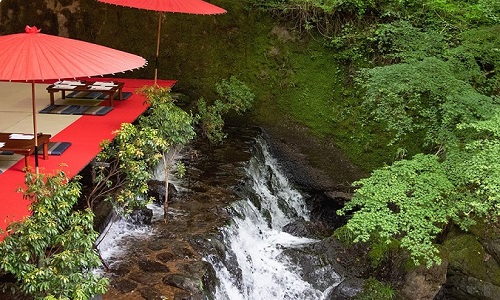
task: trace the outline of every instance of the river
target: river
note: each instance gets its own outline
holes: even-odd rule
[[[104,299],[135,299],[132,295],[139,296],[138,299],[198,299],[230,300],[251,299],[297,299],[325,299],[331,289],[338,285],[344,278],[326,262],[323,266],[304,267],[304,261],[310,260],[313,265],[315,259],[303,254],[301,249],[314,245],[319,241],[313,238],[293,236],[282,229],[293,222],[309,222],[309,213],[303,194],[292,186],[280,169],[279,163],[271,155],[265,142],[257,132],[232,132],[221,148],[203,148],[203,142],[187,152],[199,156],[192,161],[193,155],[188,155],[184,158],[188,171],[186,177],[174,181],[178,191],[171,204],[167,224],[162,221],[162,210],[157,204],[149,205],[155,214],[151,225],[135,225],[123,220],[114,223],[98,248],[111,267],[102,273],[111,278],[110,292],[104,295]]]

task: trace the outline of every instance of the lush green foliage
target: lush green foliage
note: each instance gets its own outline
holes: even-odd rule
[[[354,210],[354,214],[345,227],[356,236],[355,241],[367,241],[391,243],[395,237],[400,240],[400,246],[408,250],[416,264],[425,263],[429,266],[440,261],[436,244],[436,238],[449,221],[453,221],[465,230],[475,223],[475,218],[480,218],[490,222],[497,222],[497,217],[500,213],[500,137],[499,133],[500,117],[500,108],[497,104],[493,109],[493,116],[485,120],[465,123],[458,125],[457,139],[447,144],[445,160],[433,155],[418,154],[410,160],[397,161],[392,165],[374,171],[371,176],[356,183],[359,187],[353,198],[339,213],[344,215],[347,211]]]
[[[456,125],[486,118],[490,115],[493,104],[492,98],[480,94],[466,82],[455,78],[447,63],[434,57],[430,57],[420,60],[369,69],[365,69],[361,76],[358,80],[366,92],[362,105],[371,118],[378,122],[383,122],[389,131],[394,133],[393,142],[398,140],[411,133],[424,132],[424,141],[430,146],[441,145],[453,139]]]
[[[392,287],[386,284],[382,283],[378,281],[375,278],[371,277],[364,283],[363,290],[354,297],[355,300],[391,300],[396,298],[396,294]]]
[[[416,261],[423,259],[430,262],[439,262],[439,258],[436,256],[437,250],[433,244],[433,240],[447,222],[449,217],[457,213],[449,205],[449,198],[454,190],[454,186],[446,176],[446,172],[438,161],[437,157],[430,155],[417,155],[411,160],[398,161],[391,166],[376,170],[369,178],[354,183],[359,186],[353,199],[339,212],[344,213],[349,210],[360,208],[354,214],[346,226],[356,235],[355,241],[368,241],[373,238],[389,244],[395,236],[401,238],[401,246],[409,250]]]
[[[380,128],[389,132],[388,144],[401,149],[395,158],[406,157],[410,143],[420,144],[420,154],[374,171],[370,177],[354,183],[358,187],[352,200],[339,213],[354,212],[343,232],[344,237],[354,235],[354,241],[372,242],[374,249],[382,249],[381,244],[392,244],[395,240],[409,252],[415,263],[431,265],[440,262],[437,245],[437,237],[450,221],[466,230],[480,217],[495,223],[500,212],[500,165],[498,129],[499,56],[500,40],[498,33],[499,4],[492,1],[425,1],[423,7],[409,5],[403,14],[390,12],[386,2],[379,3],[391,22],[385,24],[381,18],[374,31],[371,25],[363,32],[354,31],[330,39],[331,46],[341,50],[339,59],[345,60],[346,56],[364,67],[354,78],[362,98],[363,124],[364,128]],[[372,55],[373,66],[346,51],[342,43],[347,40],[357,45],[372,45],[372,52],[365,51],[364,56]]]
[[[197,103],[197,107],[198,111],[200,126],[203,134],[211,142],[217,143],[221,142],[226,136],[223,130],[224,125],[223,114],[227,109],[225,104],[223,104],[220,100],[216,100],[212,105],[208,105],[204,99],[200,98]]]
[[[166,145],[169,147],[160,147],[164,150],[164,154],[168,152],[170,148],[187,144],[190,140],[194,138],[195,134],[193,126],[194,118],[191,114],[186,112],[179,107],[175,105],[174,100],[170,94],[170,89],[159,87],[150,87],[142,90],[142,93],[146,96],[146,100],[150,107],[149,113],[139,119],[139,127],[157,130],[160,137],[166,140]]]
[[[79,198],[81,187],[77,182],[69,180],[64,173],[61,171],[53,175],[27,173],[25,195],[31,202],[32,216],[22,222],[10,225],[9,230],[10,234],[0,245],[1,260],[0,265],[2,269],[14,275],[18,282],[21,291],[38,299],[64,299],[83,300],[106,291],[107,281],[92,272],[100,265],[100,260],[93,245],[98,234],[93,230],[93,213],[88,209],[81,211],[74,211],[73,207]]]
[[[239,80],[235,76],[231,76],[229,80],[223,79],[220,83],[216,84],[216,91],[225,107],[221,112],[226,113],[231,110],[238,113],[242,113],[248,110],[252,106],[255,96],[250,89],[246,84]]]
[[[223,131],[224,123],[223,116],[231,111],[238,113],[241,113],[246,111],[252,106],[255,96],[247,86],[243,82],[239,81],[236,77],[232,76],[228,81],[223,78],[222,82],[216,85],[216,89],[217,93],[221,99],[216,99],[212,105],[207,105],[206,101],[202,98],[197,101],[198,115],[197,119],[199,122],[203,135],[207,137],[210,142],[219,143],[226,137]]]
[[[158,136],[158,131],[150,128],[140,128],[125,122],[117,132],[113,141],[104,141],[102,144],[102,151],[98,154],[94,168],[95,175],[93,188],[86,196],[88,208],[93,208],[95,202],[101,199],[109,200],[113,205],[118,213],[122,214],[126,214],[135,209],[143,207],[148,203],[139,196],[145,195],[148,188],[147,182],[151,177],[152,170],[159,161],[161,157],[160,150],[167,147],[167,142]]]
[[[164,214],[164,220],[166,220],[168,208],[168,188],[170,172],[175,169],[182,177],[184,166],[180,163],[175,163],[178,156],[185,145],[195,137],[194,125],[195,119],[192,115],[183,110],[175,104],[168,88],[156,87],[147,87],[141,90],[146,97],[146,101],[150,106],[150,113],[144,116],[139,119],[139,128],[157,133],[156,137],[161,143],[153,143],[154,153],[160,153],[161,161],[165,177],[165,191]]]

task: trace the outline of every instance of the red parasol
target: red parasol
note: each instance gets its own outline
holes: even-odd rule
[[[0,81],[30,81],[32,86],[33,125],[36,155],[38,146],[35,102],[36,104],[34,81],[83,77],[117,73],[142,67],[147,63],[145,59],[139,56],[99,45],[77,40],[39,33],[38,28],[26,26],[24,33],[0,36]],[[35,164],[38,170],[38,155],[35,156]]]
[[[97,0],[100,2],[122,6],[135,8],[156,11],[160,12],[158,27],[158,32],[156,52],[155,69],[154,83],[156,87],[157,80],[159,50],[161,26],[162,13],[166,12],[179,13],[196,14],[205,15],[222,14],[226,12],[226,10],[202,0]]]

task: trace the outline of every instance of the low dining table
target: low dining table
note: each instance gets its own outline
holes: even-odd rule
[[[99,92],[107,95],[110,102],[110,106],[113,106],[113,101],[116,95],[118,95],[118,100],[123,100],[123,95],[122,90],[125,82],[107,81],[109,82],[89,81],[81,80],[83,81],[59,81],[47,87],[47,91],[49,92],[50,96],[50,104],[54,106],[55,99],[54,94],[58,92],[62,92],[62,99],[66,99],[66,92]]]
[[[5,152],[12,152],[16,154],[24,155],[25,159],[25,166],[29,168],[29,156],[33,154],[35,150],[35,140],[33,134],[11,133],[0,133],[0,151]],[[38,146],[42,146],[43,152],[43,158],[48,160],[48,145],[51,135],[39,133],[37,137]]]

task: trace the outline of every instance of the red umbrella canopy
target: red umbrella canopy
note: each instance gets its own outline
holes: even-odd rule
[[[97,0],[100,2],[136,8],[155,11],[162,12],[184,13],[195,14],[221,14],[226,12],[226,10],[201,0]]]
[[[147,63],[145,59],[139,56],[99,45],[77,40],[40,33],[36,27],[26,26],[26,32],[22,33],[0,36],[0,80],[24,80],[28,81],[83,77],[117,73],[142,67]]]

